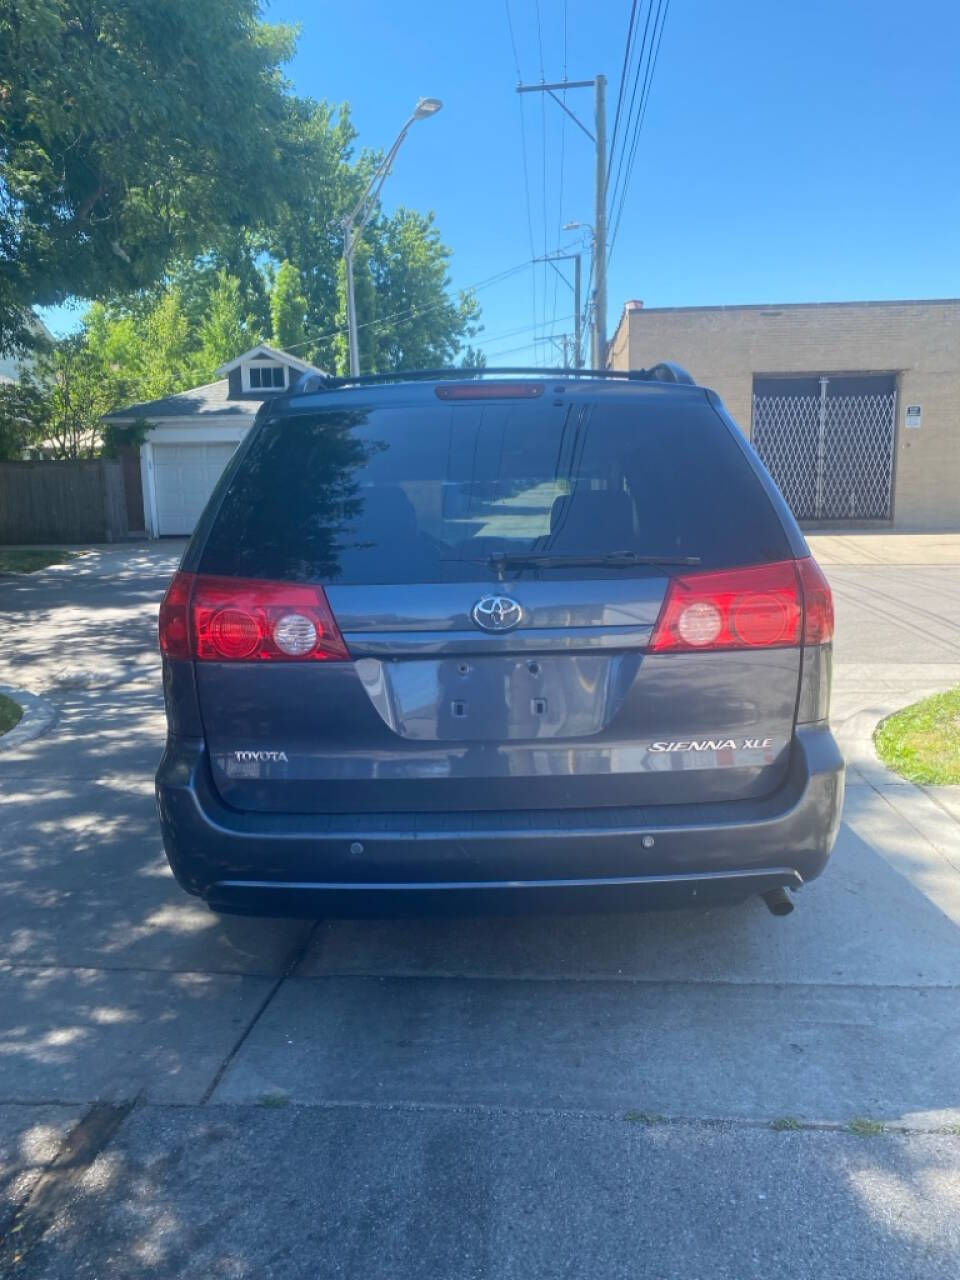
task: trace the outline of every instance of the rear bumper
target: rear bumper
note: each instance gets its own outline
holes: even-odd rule
[[[339,815],[286,815],[243,813],[226,807],[215,791],[202,741],[170,739],[157,773],[157,796],[165,850],[179,884],[219,909],[261,915],[378,914],[441,909],[489,911],[627,909],[739,899],[780,886],[797,888],[823,871],[834,842],[842,806],[844,767],[829,728],[811,725],[797,731],[788,779],[773,795],[759,799],[700,805],[545,811]]]

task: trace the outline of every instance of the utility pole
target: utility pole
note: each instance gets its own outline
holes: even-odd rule
[[[606,361],[606,313],[607,309],[606,234],[606,76],[599,74],[592,80],[568,81],[517,86],[517,93],[546,92],[594,144],[596,155],[595,216],[593,242],[594,264],[593,321],[591,364],[595,368],[604,368]],[[594,88],[595,100],[595,132],[591,132],[557,95],[557,91],[585,88]]]
[[[574,261],[574,283],[572,287],[574,294],[574,328],[573,368],[583,368],[582,351],[581,277],[582,253],[565,254],[561,253],[556,253],[533,259],[534,262],[548,262],[552,265],[559,261],[570,260]],[[554,268],[567,286],[571,287],[569,281],[558,268]]]
[[[571,334],[561,334],[559,335],[547,335],[533,338],[535,343],[550,342],[561,355],[563,369],[569,369],[579,367],[571,362],[570,355]]]

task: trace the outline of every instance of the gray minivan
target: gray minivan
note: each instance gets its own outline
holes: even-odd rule
[[[159,611],[169,737],[156,780],[164,844],[178,882],[220,911],[311,916],[467,906],[491,911],[682,905],[761,894],[777,914],[791,910],[789,895],[823,870],[835,838],[843,797],[843,763],[828,724],[833,613],[830,589],[775,485],[718,397],[673,365],[627,374],[461,371],[350,380],[308,375],[291,391],[265,403],[210,500]]]

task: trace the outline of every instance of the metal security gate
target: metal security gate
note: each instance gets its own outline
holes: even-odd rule
[[[891,518],[896,406],[896,376],[867,374],[811,377],[756,377],[754,383],[752,441],[798,520],[881,520]]]

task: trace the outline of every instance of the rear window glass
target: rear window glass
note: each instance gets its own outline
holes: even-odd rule
[[[234,475],[206,542],[199,567],[204,572],[269,578],[357,583],[446,582],[495,578],[488,559],[498,553],[590,555],[629,550],[641,555],[698,556],[706,569],[783,559],[791,555],[786,536],[759,480],[709,404],[662,395],[643,403],[490,402],[328,410],[273,419],[263,424]]]

